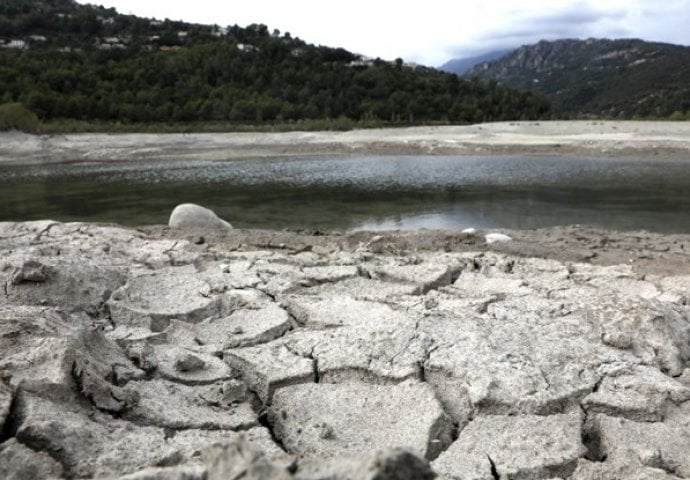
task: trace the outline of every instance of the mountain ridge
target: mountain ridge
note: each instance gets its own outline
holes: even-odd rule
[[[576,116],[598,116],[622,118],[684,116],[690,112],[690,47],[659,42],[650,42],[638,39],[591,39],[563,39],[552,41],[543,40],[535,44],[521,46],[499,59],[478,64],[465,73],[464,78],[476,77],[483,80],[494,80],[501,84],[514,88],[532,90],[543,94],[551,103],[556,114]]]
[[[474,56],[451,59],[439,67],[439,69],[445,71],[462,75],[477,64],[480,64],[498,59],[505,55],[510,53],[513,49],[500,49],[498,50],[494,50]]]

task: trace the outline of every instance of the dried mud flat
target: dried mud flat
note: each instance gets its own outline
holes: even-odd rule
[[[330,234],[234,230],[222,237],[189,236],[160,227],[135,230],[113,226],[48,222],[0,223],[0,479],[48,478],[190,479],[421,479],[438,477],[449,479],[690,479],[690,236],[611,232],[575,227],[509,233],[514,241],[486,245],[482,233],[435,232]]]
[[[216,161],[253,157],[305,155],[429,154],[463,155],[539,155],[604,157],[615,156],[637,156],[687,159],[690,148],[690,122],[618,121],[547,121],[543,122],[508,122],[461,126],[419,127],[359,130],[339,132],[231,133],[168,134],[95,134],[31,135],[19,133],[0,133],[0,164],[43,164],[47,163],[157,160],[195,160]]]

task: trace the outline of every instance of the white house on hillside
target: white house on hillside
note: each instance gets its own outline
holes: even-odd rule
[[[28,47],[28,43],[26,41],[22,40],[10,40],[9,42],[1,46],[5,47],[3,48],[24,49]]]

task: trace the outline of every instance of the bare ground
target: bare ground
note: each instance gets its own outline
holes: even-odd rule
[[[429,154],[458,154],[475,155],[518,154],[573,156],[656,156],[686,158],[690,148],[690,122],[610,121],[553,121],[549,122],[509,122],[462,126],[424,127],[360,130],[344,132],[230,133],[175,134],[104,134],[32,135],[14,132],[0,133],[0,164],[25,164],[84,161],[188,160],[224,160],[239,158],[287,155]]]
[[[186,239],[195,242],[203,241],[214,247],[232,251],[261,248],[295,254],[315,250],[353,250],[363,245],[386,254],[413,254],[421,252],[446,252],[491,251],[528,258],[540,258],[556,260],[560,262],[580,262],[600,266],[627,264],[639,275],[690,275],[690,234],[662,234],[643,231],[618,231],[577,225],[552,227],[530,230],[510,230],[506,229],[480,231],[470,234],[454,231],[432,230],[378,232],[329,233],[316,230],[304,231],[234,229],[222,237],[208,238],[191,235]],[[150,226],[137,229],[153,238],[166,239],[175,238],[180,234],[164,226]],[[484,233],[499,232],[510,235],[512,241],[489,244],[484,242]]]
[[[190,479],[243,478],[310,480],[330,478],[412,480],[438,478],[558,478],[572,480],[690,478],[690,329],[688,235],[622,233],[578,227],[508,232],[514,240],[487,244],[485,234],[435,231],[337,233],[233,230],[214,236],[198,229],[187,234],[160,226],[134,230],[104,225],[41,221],[0,224],[0,478]]]

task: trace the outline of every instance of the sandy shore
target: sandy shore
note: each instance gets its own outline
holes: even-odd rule
[[[690,122],[553,121],[549,122],[509,122],[462,126],[424,127],[360,130],[344,132],[229,133],[175,134],[104,134],[32,135],[14,132],[0,133],[0,164],[25,164],[78,161],[183,160],[223,160],[237,158],[290,155],[431,154],[467,154],[471,155],[524,154],[571,156],[657,156],[686,158],[690,152]]]

